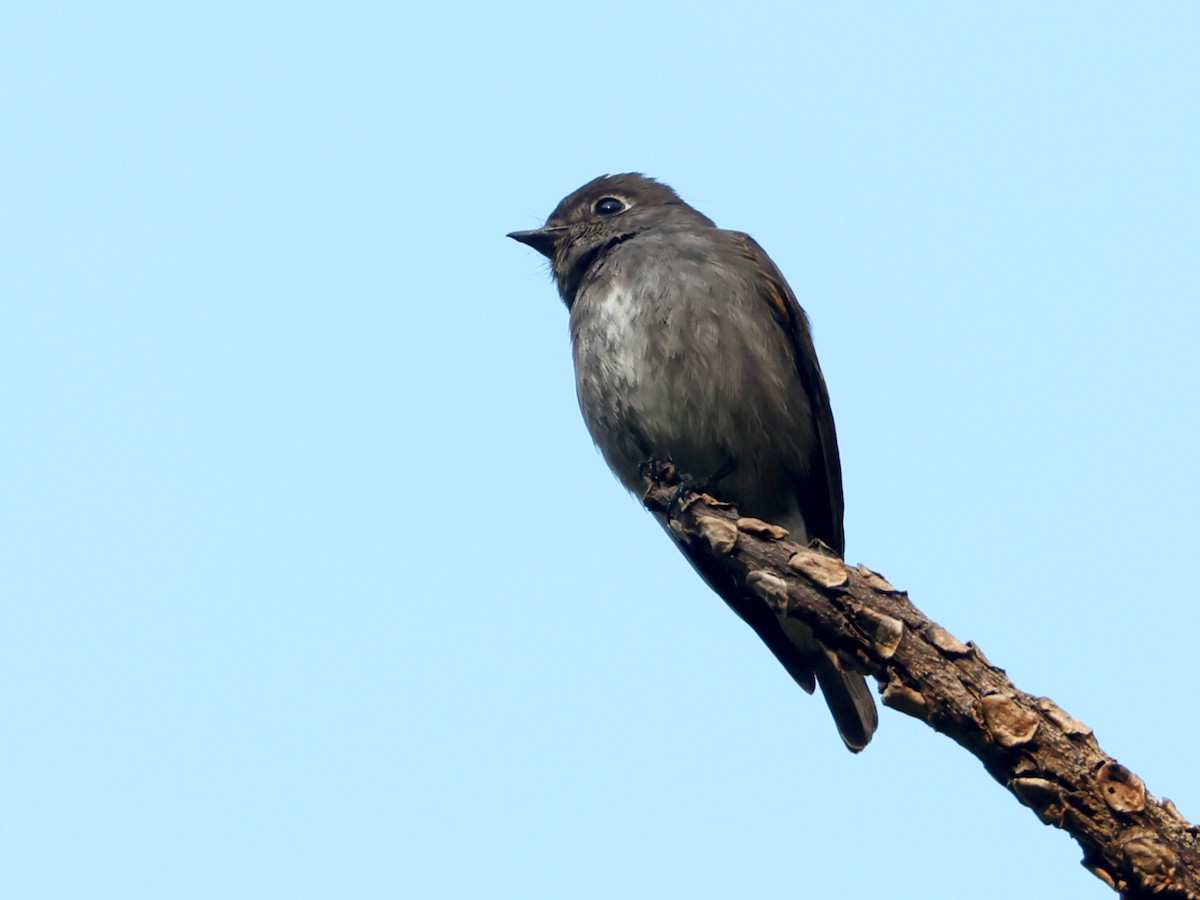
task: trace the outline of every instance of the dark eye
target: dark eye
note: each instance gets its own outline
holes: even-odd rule
[[[594,213],[605,216],[617,214],[625,210],[626,206],[621,200],[611,197],[607,197],[597,201],[594,207]]]

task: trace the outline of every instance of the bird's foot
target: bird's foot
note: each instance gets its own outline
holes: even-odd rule
[[[672,492],[668,501],[666,512],[668,519],[675,513],[685,495],[691,493],[700,494],[705,493],[710,478],[696,479],[686,474],[680,474],[678,483]]]
[[[685,493],[705,494],[723,479],[733,472],[736,467],[734,460],[730,458],[715,472],[705,477],[697,479],[685,473],[679,475],[679,482],[672,494],[667,509],[668,517],[673,513]]]
[[[678,482],[680,476],[670,456],[652,456],[638,464],[638,474],[641,479],[663,484],[674,484]]]
[[[638,474],[647,484],[648,489],[657,485],[674,487],[664,511],[668,518],[674,513],[682,497],[687,493],[703,491],[709,479],[698,480],[687,474],[679,471],[670,456],[652,456],[638,464]]]
[[[736,469],[736,465],[733,459],[729,459],[715,472],[703,478],[697,478],[687,473],[680,472],[670,456],[660,457],[654,456],[638,464],[638,474],[647,484],[647,490],[657,486],[673,487],[665,508],[661,510],[669,517],[677,510],[683,497],[688,494],[705,494]],[[715,498],[709,498],[718,503]]]

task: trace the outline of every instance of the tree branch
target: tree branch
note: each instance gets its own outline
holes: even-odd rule
[[[670,463],[655,463],[647,476],[646,507],[669,516],[670,529],[680,540],[718,562],[743,588],[812,628],[822,643],[880,681],[883,704],[921,720],[954,740],[979,759],[990,774],[1045,823],[1065,830],[1083,847],[1083,865],[1124,897],[1200,900],[1200,829],[1186,820],[1170,800],[1151,797],[1141,779],[1102,751],[1091,730],[1048,699],[1021,692],[972,642],[964,644],[916,608],[904,593],[865,566],[850,567],[822,545],[804,547],[788,540],[785,529],[754,519],[741,518],[734,508],[710,496],[682,490]]]

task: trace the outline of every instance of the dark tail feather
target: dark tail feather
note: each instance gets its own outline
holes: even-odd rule
[[[710,587],[755,631],[800,686],[810,694],[819,683],[843,741],[852,752],[859,752],[868,744],[878,725],[878,714],[870,691],[862,675],[843,671],[835,659],[817,643],[808,629],[795,620],[791,621],[791,633],[786,633],[780,618],[757,597],[742,593],[733,579],[717,562],[676,541],[677,545]]]
[[[817,679],[840,734],[848,749],[856,753],[860,751],[868,744],[878,725],[878,713],[871,693],[864,677],[860,674],[844,671],[829,653],[818,653],[814,658]]]

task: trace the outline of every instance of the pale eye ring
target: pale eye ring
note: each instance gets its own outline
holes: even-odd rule
[[[610,216],[622,212],[626,209],[626,205],[619,199],[614,197],[606,197],[597,201],[593,208],[596,214],[604,216]]]

